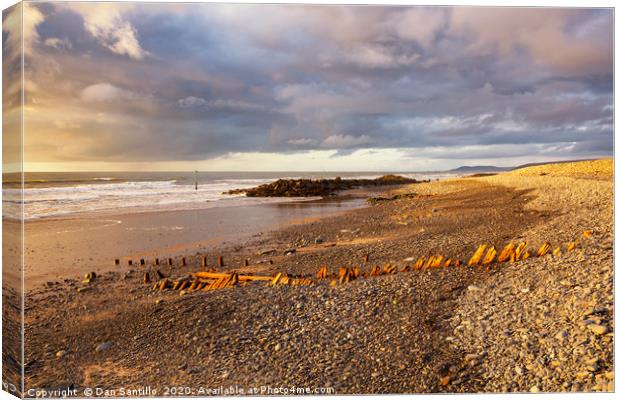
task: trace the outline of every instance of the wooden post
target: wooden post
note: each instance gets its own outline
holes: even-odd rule
[[[171,266],[173,265],[173,260],[172,258],[168,258],[168,265]]]
[[[202,267],[203,269],[207,267],[207,258],[206,256],[202,256]]]
[[[160,265],[159,259],[157,258],[155,258],[155,265]]]
[[[244,261],[244,266],[247,267],[249,266],[249,261],[250,260],[246,259]]]
[[[364,254],[363,258],[363,262],[366,263],[369,261],[369,254]]]
[[[224,260],[222,256],[218,256],[218,267],[224,267]]]
[[[119,259],[115,259],[115,265],[119,265],[120,264],[120,260]]]
[[[140,260],[140,265],[143,266],[145,265],[145,260],[146,259],[142,258]]]

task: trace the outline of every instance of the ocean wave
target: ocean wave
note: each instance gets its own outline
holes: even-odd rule
[[[96,178],[100,182],[94,182],[92,178],[87,182],[81,182],[66,186],[27,187],[23,191],[18,188],[3,188],[3,216],[7,218],[20,219],[23,201],[23,216],[26,220],[55,217],[67,217],[75,214],[99,212],[132,212],[162,210],[179,210],[293,201],[303,200],[294,198],[289,199],[273,198],[268,199],[248,198],[243,195],[227,195],[222,193],[232,189],[247,188],[274,181],[274,177],[264,178],[221,178],[199,183],[197,191],[192,182],[185,181],[181,182],[176,179],[157,180],[121,181],[114,176]],[[418,179],[439,178],[447,174],[404,173],[399,175]],[[354,177],[372,179],[384,174],[360,174]],[[298,178],[302,176],[291,173],[279,178],[284,179]],[[324,176],[319,173],[305,175],[316,180]],[[336,175],[331,173],[324,178],[332,178]]]

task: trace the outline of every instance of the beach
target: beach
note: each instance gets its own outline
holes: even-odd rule
[[[199,395],[198,388],[261,388],[305,388],[338,394],[466,392],[613,391],[613,160],[537,166],[488,176],[455,178],[359,193],[351,200],[301,206],[294,202],[219,209],[215,211],[179,210],[86,219],[77,224],[79,230],[60,237],[90,242],[78,261],[56,256],[54,236],[33,251],[45,254],[45,274],[26,264],[27,292],[25,302],[26,388],[100,388],[109,390],[150,388],[159,396],[181,386],[181,395]],[[279,272],[314,277],[322,265],[332,271],[357,265],[367,272],[374,266],[396,265],[398,271],[418,258],[437,254],[463,261],[463,265],[361,278],[339,286],[321,280],[310,286],[252,284],[209,291],[152,290],[152,284],[143,283],[143,274],[158,269],[168,278],[182,277],[199,270],[198,259],[207,255],[208,266],[218,270],[272,276]],[[533,251],[546,241],[562,248],[559,254],[482,267],[464,265],[481,243],[501,248],[510,242],[526,242]],[[64,231],[68,222],[48,221],[27,223],[33,235]],[[98,277],[90,284],[81,283],[81,276],[94,268]],[[153,258],[173,259],[173,265],[153,266]],[[383,201],[367,203],[365,197],[385,197]],[[577,248],[569,252],[565,246],[574,241]],[[217,257],[223,257],[224,267],[217,266]],[[192,261],[182,268],[181,257]],[[261,219],[253,225],[251,216]]]
[[[282,224],[290,224],[342,212],[357,207],[364,203],[364,198],[339,198],[324,202],[290,202],[243,206],[222,207],[201,209],[128,213],[102,213],[65,218],[42,219],[27,222],[25,226],[25,252],[26,256],[25,271],[25,287],[29,289],[49,281],[80,277],[86,271],[95,270],[99,272],[119,270],[115,262],[117,258],[125,267],[129,259],[149,258],[147,259],[174,257],[191,252],[207,252],[209,248],[227,241],[234,241],[262,234],[264,230],[274,229]]]

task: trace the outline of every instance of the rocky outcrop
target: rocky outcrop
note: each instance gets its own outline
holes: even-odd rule
[[[224,193],[226,194],[241,194],[245,193],[247,197],[297,197],[332,196],[338,191],[362,187],[366,187],[403,184],[417,183],[422,181],[395,175],[386,175],[375,179],[343,179],[339,177],[332,179],[321,179],[317,180],[305,179],[280,179],[274,182],[247,189],[235,189]]]

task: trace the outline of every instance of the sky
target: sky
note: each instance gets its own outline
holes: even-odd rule
[[[33,171],[104,170],[201,170],[419,171],[444,170],[464,165],[512,166],[530,162],[607,157],[613,154],[613,15],[611,9],[264,5],[241,4],[89,3],[23,3],[23,27],[19,23],[19,7],[3,14],[4,81],[3,110],[8,119],[18,111],[20,42],[24,38],[24,169]]]

